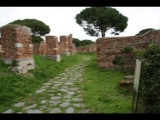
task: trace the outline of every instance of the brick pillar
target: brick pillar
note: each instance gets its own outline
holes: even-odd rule
[[[41,41],[39,47],[39,55],[45,56],[46,54],[46,42],[45,41]]]
[[[74,46],[72,38],[72,34],[71,33],[68,37],[68,41],[69,49],[70,54],[74,54],[75,53]]]
[[[75,44],[72,43],[71,47],[72,51],[72,55],[73,54],[77,52],[77,48],[76,48]]]
[[[56,60],[58,62],[60,62],[60,54],[59,49],[58,38],[55,36],[46,36],[46,58]]]
[[[31,29],[25,26],[19,25],[15,25],[9,24],[11,25],[7,25],[3,27],[2,26],[1,33],[1,42],[3,51],[4,51],[2,55],[2,59],[5,64],[9,64],[13,65],[14,63],[14,67],[12,69],[12,71],[19,73],[27,73],[29,69],[34,69],[34,60],[32,54],[33,56],[33,47],[31,39]]]
[[[60,44],[61,54],[64,55],[69,56],[70,55],[68,41],[68,36],[66,36],[62,35],[64,36],[60,36]]]

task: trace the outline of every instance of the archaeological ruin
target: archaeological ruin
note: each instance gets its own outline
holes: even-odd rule
[[[1,55],[1,57],[4,63],[7,64],[13,65],[12,71],[14,71],[18,73],[27,73],[28,70],[33,69],[34,69],[35,65],[34,64],[33,53],[32,48],[33,50],[33,46],[31,40],[31,29],[27,27],[19,25],[5,25],[1,30],[1,43],[3,52]]]
[[[47,60],[48,59],[51,59],[55,61],[60,62],[60,55],[64,55],[68,56],[76,52],[76,48],[74,44],[72,42],[72,34],[71,34],[67,36],[66,35],[60,36],[60,40],[58,42],[58,38],[56,36],[48,35],[45,36],[45,40],[40,43],[36,44],[32,44],[31,31],[32,30],[28,27],[22,25],[8,24],[10,25],[3,26],[1,29],[0,48],[0,57],[5,64],[8,64],[13,66],[12,69],[14,72],[22,74],[27,73],[29,69],[30,70],[35,68],[35,65],[33,56],[34,54],[39,55],[45,56]]]
[[[153,30],[148,32],[147,32],[144,34],[137,36],[119,37],[110,37],[100,38],[96,40],[97,50],[97,66],[100,67],[111,69],[115,69],[120,67],[121,66],[113,64],[113,59],[114,61],[116,57],[121,57],[124,61],[122,62],[126,63],[122,66],[121,67],[126,71],[130,73],[134,72],[135,66],[135,56],[132,52],[127,54],[121,51],[126,47],[130,47],[134,49],[135,50],[142,50],[142,51],[146,49],[150,43],[154,43],[160,45],[160,30]]]
[[[61,56],[63,55],[68,56],[77,52],[83,53],[87,52],[91,52],[96,53],[97,57],[97,66],[100,67],[111,69],[115,69],[119,68],[123,69],[128,72],[133,72],[135,68],[135,55],[132,53],[127,53],[127,54],[121,51],[126,47],[130,47],[134,49],[135,50],[142,50],[142,51],[146,49],[150,43],[160,44],[160,31],[158,30],[153,30],[146,33],[142,35],[137,36],[117,37],[110,37],[98,38],[95,43],[82,47],[76,48],[75,44],[73,42],[72,38],[72,34],[66,35],[61,35],[59,38],[55,36],[51,35],[47,35],[45,36],[45,40],[41,42],[36,44],[32,44],[31,31],[31,29],[27,27],[21,25],[17,25],[12,24],[4,26],[1,29],[0,48],[0,57],[5,64],[9,64],[14,66],[11,70],[17,73],[27,73],[29,69],[34,69],[35,65],[33,55],[40,55],[46,57],[46,59],[50,59],[59,62],[61,61]],[[124,58],[123,59],[125,64],[120,66],[113,63],[113,61],[118,57]]]

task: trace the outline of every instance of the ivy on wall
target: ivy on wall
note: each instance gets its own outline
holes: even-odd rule
[[[121,49],[121,53],[115,56],[115,57],[112,61],[112,62],[114,65],[118,65],[120,69],[123,69],[123,67],[126,63],[125,64],[126,60],[124,59],[125,57],[125,55],[129,54],[133,54],[133,48],[130,46],[126,46]]]
[[[160,113],[160,47],[158,45],[154,44],[150,44],[146,50],[142,53],[137,55],[141,58],[142,62],[141,72],[140,79],[140,88],[139,92],[143,102],[143,108],[145,113]]]

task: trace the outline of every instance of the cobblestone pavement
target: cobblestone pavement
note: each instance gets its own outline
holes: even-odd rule
[[[46,83],[39,89],[35,91],[36,92],[28,95],[30,96],[23,101],[20,101],[12,106],[11,108],[3,112],[4,113],[90,113],[90,111],[86,106],[84,103],[83,98],[82,90],[76,86],[79,84],[82,82],[83,82],[82,75],[83,74],[85,65],[86,65],[85,62],[81,62],[81,63],[75,65],[75,66],[68,68],[62,73],[58,76],[52,79],[51,79]]]

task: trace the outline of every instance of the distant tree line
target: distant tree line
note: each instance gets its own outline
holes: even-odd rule
[[[138,36],[143,34],[149,31],[154,30],[156,29],[150,28],[144,28],[146,29],[141,29],[143,30],[139,31],[139,33],[138,33],[134,36]]]
[[[80,40],[77,38],[73,38],[73,42],[77,48],[78,47],[79,47],[88,45],[92,43],[95,43],[91,40]]]

